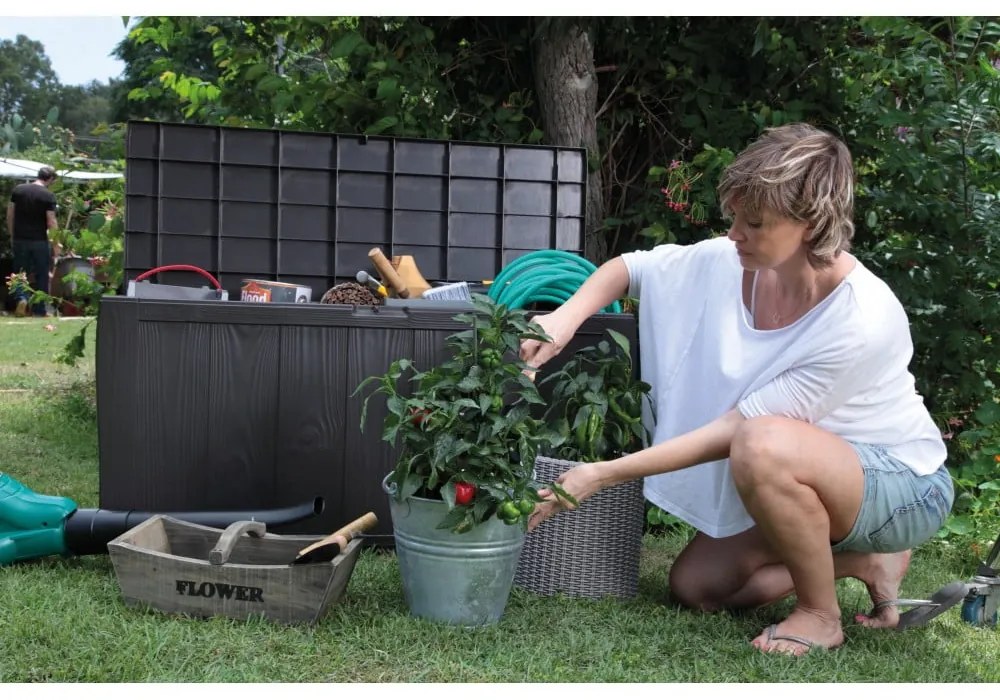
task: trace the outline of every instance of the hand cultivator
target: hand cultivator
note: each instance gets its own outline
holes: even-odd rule
[[[896,600],[891,603],[901,606],[913,606],[913,609],[900,615],[900,621],[897,629],[901,630],[922,625],[962,601],[961,620],[974,626],[996,627],[998,620],[998,604],[1000,604],[1000,572],[996,571],[1000,555],[1000,537],[999,535],[987,559],[980,563],[974,576],[968,582],[958,581],[951,582],[934,593],[929,600]]]

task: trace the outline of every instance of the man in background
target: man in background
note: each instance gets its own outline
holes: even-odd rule
[[[48,188],[56,181],[56,171],[48,166],[41,167],[34,182],[18,185],[13,191],[6,213],[7,228],[10,232],[13,252],[13,273],[25,272],[32,289],[48,293],[51,261],[53,254],[47,231],[57,228],[56,211],[56,199]],[[25,317],[31,294],[23,285],[15,285],[11,292],[16,303],[15,315]],[[32,304],[32,313],[36,316],[47,316],[44,302]]]

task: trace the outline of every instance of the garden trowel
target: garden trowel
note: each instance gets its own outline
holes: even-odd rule
[[[374,527],[378,521],[374,513],[369,512],[333,533],[311,544],[299,551],[291,565],[297,565],[328,561],[339,555],[346,546],[349,540],[361,533]]]

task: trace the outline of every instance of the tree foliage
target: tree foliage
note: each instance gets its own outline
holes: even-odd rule
[[[29,121],[42,121],[54,104],[59,82],[41,43],[20,34],[13,40],[0,40],[0,121],[5,121],[16,114]]]

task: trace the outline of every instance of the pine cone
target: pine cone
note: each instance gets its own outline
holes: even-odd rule
[[[382,297],[371,290],[367,287],[356,282],[345,282],[328,289],[321,298],[320,303],[329,304],[343,304],[367,306],[377,306],[385,303]]]

